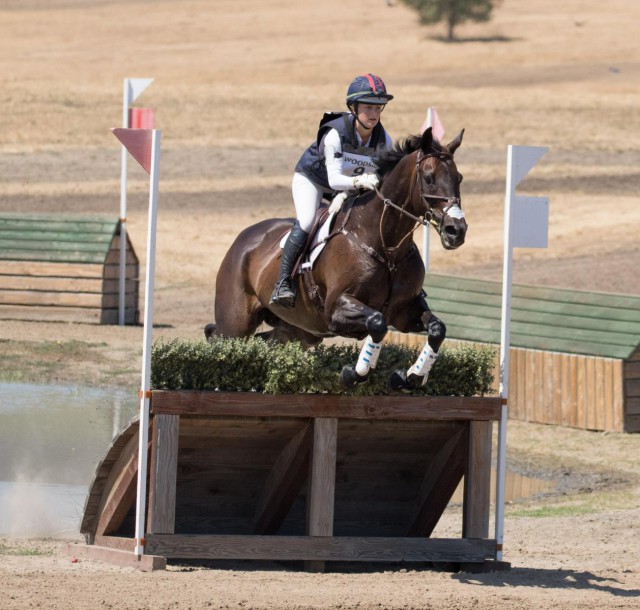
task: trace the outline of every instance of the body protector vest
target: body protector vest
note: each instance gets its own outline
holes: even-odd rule
[[[340,137],[342,149],[341,153],[343,172],[345,176],[353,176],[365,173],[374,173],[376,169],[373,158],[378,146],[386,144],[386,132],[379,122],[374,128],[368,146],[359,146],[355,128],[355,117],[349,113],[326,113],[320,123],[316,140],[302,155],[294,171],[304,174],[313,182],[329,193],[333,191],[328,182],[327,171],[324,158],[319,151],[322,139],[330,129],[335,129]]]

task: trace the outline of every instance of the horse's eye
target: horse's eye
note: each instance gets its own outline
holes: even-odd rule
[[[435,184],[435,179],[433,173],[425,173],[424,176],[424,180],[427,186],[432,186]]]
[[[458,183],[460,184],[463,180],[463,175],[459,174],[458,175]]]

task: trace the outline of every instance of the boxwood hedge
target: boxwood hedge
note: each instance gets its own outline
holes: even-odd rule
[[[299,343],[275,344],[257,338],[243,339],[214,338],[209,341],[159,340],[153,344],[151,364],[151,384],[153,389],[182,390],[251,391],[274,394],[304,393],[308,392],[321,393],[363,395],[381,395],[393,393],[386,385],[390,374],[397,369],[407,369],[416,359],[421,349],[391,344],[383,346],[376,369],[371,372],[367,382],[347,392],[339,383],[339,374],[343,366],[356,364],[360,348],[356,343],[324,345],[305,351]],[[425,386],[412,393],[418,395],[461,396],[485,395],[492,393],[495,348],[461,344],[442,347]]]

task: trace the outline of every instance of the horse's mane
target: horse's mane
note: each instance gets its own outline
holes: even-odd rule
[[[395,168],[401,159],[419,149],[421,144],[421,135],[410,135],[406,138],[399,141],[390,149],[379,149],[374,156],[374,162],[377,168],[377,173],[380,178],[384,177]],[[431,148],[437,152],[444,152],[445,150],[438,140],[432,140]]]

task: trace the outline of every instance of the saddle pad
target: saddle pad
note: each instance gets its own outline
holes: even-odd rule
[[[337,212],[333,212],[328,215],[325,221],[316,232],[311,243],[309,250],[299,268],[299,274],[312,267],[320,253],[324,248],[326,244],[325,240],[331,231],[334,220]],[[290,232],[289,230],[283,237],[280,243],[280,247],[283,248]]]

